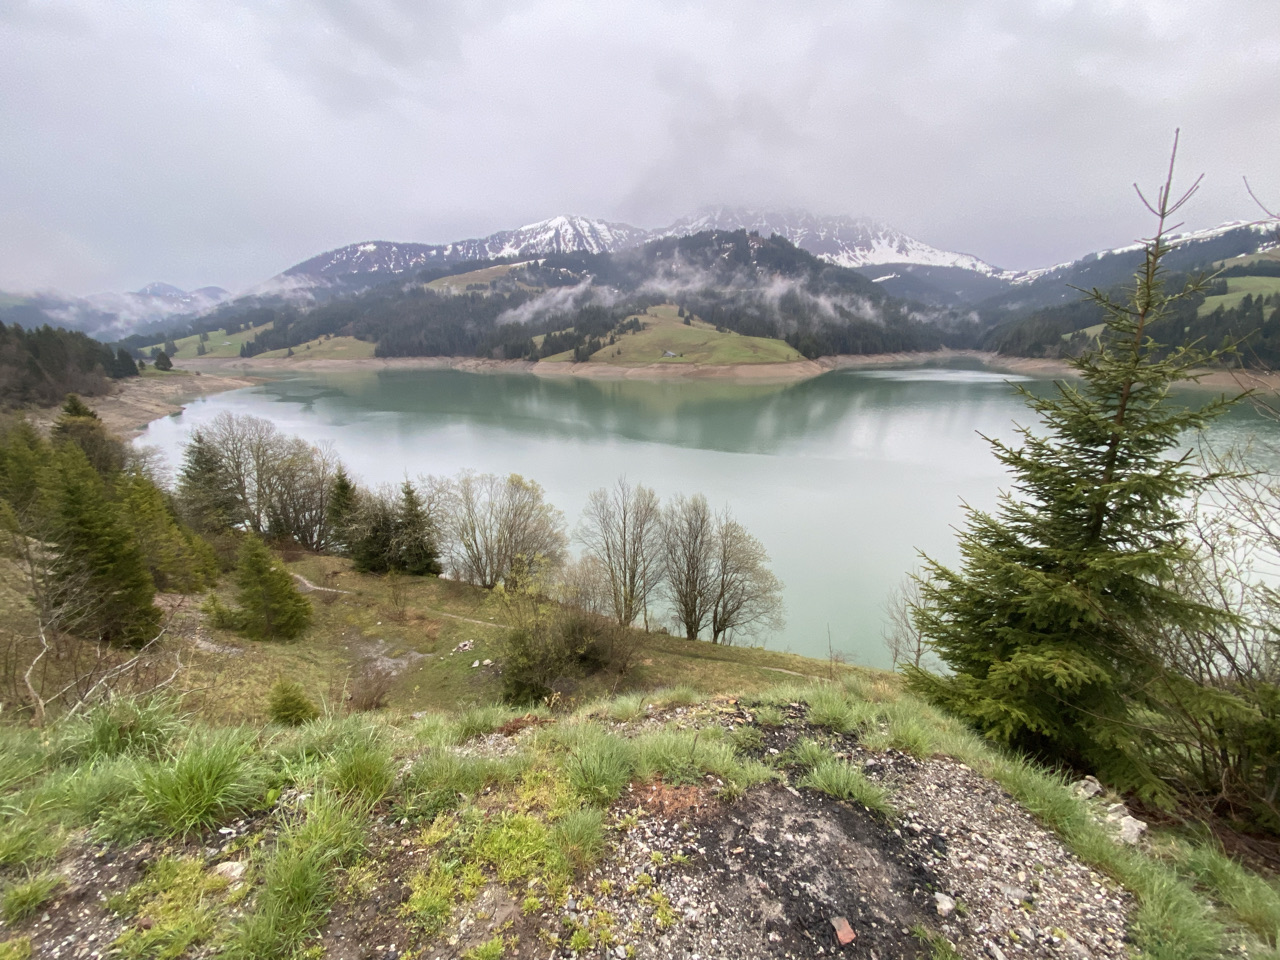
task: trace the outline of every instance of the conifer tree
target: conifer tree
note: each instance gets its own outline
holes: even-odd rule
[[[335,551],[340,554],[348,555],[351,548],[351,523],[357,507],[357,487],[346,472],[343,466],[339,464],[334,479],[326,509],[327,519],[330,531],[329,540]]]
[[[439,574],[441,570],[434,543],[434,533],[430,519],[426,513],[421,498],[411,483],[407,479],[402,484],[395,527],[395,556],[391,567],[405,573],[421,576]]]
[[[237,523],[237,498],[233,483],[217,450],[201,430],[196,430],[184,450],[182,467],[179,472],[177,498],[186,521],[199,532],[210,534],[224,531]]]
[[[51,436],[56,444],[73,443],[79,447],[97,472],[104,477],[111,477],[123,468],[126,457],[126,447],[119,438],[109,432],[95,411],[90,408],[75,394],[69,394],[51,431]]]
[[[155,368],[160,371],[171,371],[173,367],[172,361],[166,352],[162,351],[155,356],[154,364]]]
[[[311,603],[299,593],[289,572],[276,560],[258,537],[249,534],[243,542],[236,571],[237,599],[240,609],[236,615],[237,624],[246,635],[261,640],[292,640],[302,634],[310,625],[312,618]]]
[[[1193,467],[1189,453],[1178,454],[1187,432],[1201,429],[1229,403],[1224,398],[1190,410],[1169,397],[1172,386],[1196,377],[1193,369],[1218,357],[1188,346],[1167,351],[1154,337],[1182,340],[1181,329],[1162,329],[1175,301],[1195,291],[1196,284],[1175,293],[1166,292],[1161,261],[1169,251],[1168,219],[1196,190],[1171,198],[1173,164],[1151,210],[1159,223],[1127,302],[1118,303],[1096,289],[1090,297],[1107,311],[1107,325],[1095,351],[1071,362],[1082,383],[1058,383],[1056,394],[1042,397],[1020,391],[1041,424],[1021,430],[1019,446],[990,441],[998,459],[1013,475],[1014,492],[1002,494],[994,514],[969,508],[966,529],[960,534],[961,568],[954,570],[930,560],[914,616],[919,630],[952,672],[939,676],[908,666],[909,685],[997,741],[1094,772],[1116,786],[1159,796],[1160,786],[1143,761],[1138,718],[1150,701],[1147,691],[1162,669],[1155,639],[1159,628],[1206,629],[1221,623],[1224,614],[1180,592],[1178,572],[1193,560],[1183,505],[1214,479]]]
[[[118,495],[124,518],[131,528],[145,559],[148,570],[158,590],[192,594],[217,580],[217,559],[209,545],[191,532],[181,527],[173,515],[162,491],[145,475],[132,471],[118,481]]]
[[[116,505],[109,498],[106,485],[77,445],[67,443],[55,451],[44,487],[48,536],[55,551],[51,596],[42,603],[47,610],[77,611],[63,616],[71,632],[82,637],[132,645],[144,643],[157,634],[162,612],[153,605],[154,587],[140,547]]]

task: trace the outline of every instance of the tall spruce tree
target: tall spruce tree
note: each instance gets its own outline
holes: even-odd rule
[[[1018,447],[990,440],[998,460],[1012,473],[1014,492],[1002,494],[994,514],[971,508],[959,542],[963,565],[956,571],[929,559],[915,618],[919,630],[952,672],[941,676],[908,666],[909,685],[993,739],[1048,759],[1095,771],[1115,785],[1158,797],[1161,786],[1143,761],[1141,712],[1149,703],[1147,689],[1162,669],[1155,639],[1161,626],[1204,630],[1222,622],[1223,614],[1179,591],[1179,572],[1195,553],[1185,534],[1185,504],[1214,479],[1196,468],[1182,448],[1189,431],[1200,430],[1230,402],[1222,398],[1192,410],[1170,398],[1171,387],[1196,377],[1194,369],[1218,357],[1189,346],[1167,350],[1154,337],[1182,340],[1182,330],[1161,328],[1176,301],[1194,292],[1196,284],[1171,294],[1165,288],[1161,261],[1169,251],[1168,220],[1196,190],[1171,198],[1173,163],[1151,210],[1159,223],[1126,303],[1095,290],[1091,295],[1109,318],[1095,351],[1071,362],[1082,383],[1058,382],[1055,394],[1042,397],[1020,390],[1040,425],[1021,429]]]
[[[140,646],[157,634],[162,612],[153,603],[155,588],[147,568],[145,556],[129,526],[110,497],[104,482],[77,444],[64,444],[54,451],[48,475],[42,485],[45,495],[48,538],[55,552],[51,595],[43,605],[46,609],[63,611],[64,630],[84,638]]]
[[[441,571],[435,546],[434,529],[425,509],[421,498],[410,481],[404,480],[401,489],[395,527],[395,556],[391,568],[416,576],[438,575]]]
[[[351,526],[357,507],[358,488],[345,471],[345,467],[339,464],[334,479],[326,509],[327,519],[330,531],[329,539],[334,552],[348,556],[351,548]]]
[[[262,640],[294,640],[310,626],[313,612],[310,602],[299,593],[291,575],[274,557],[258,537],[250,533],[243,542],[235,575],[239,610],[236,614],[236,623],[247,636]]]

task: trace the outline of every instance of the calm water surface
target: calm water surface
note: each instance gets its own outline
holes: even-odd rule
[[[191,430],[224,410],[269,418],[283,431],[315,441],[331,440],[351,471],[367,483],[394,482],[421,474],[451,474],[465,468],[497,473],[519,472],[540,482],[573,528],[590,491],[623,476],[655,488],[660,495],[703,491],[715,508],[726,504],[771,553],[774,570],[786,584],[786,629],[753,641],[814,656],[826,656],[829,643],[856,663],[889,666],[881,636],[885,595],[919,563],[919,550],[946,563],[956,559],[954,526],[963,522],[962,503],[989,509],[1006,480],[981,435],[1008,440],[1031,418],[1009,382],[1019,380],[1033,391],[1052,390],[1052,384],[975,369],[918,368],[906,370],[840,371],[790,386],[687,381],[625,382],[416,369],[303,374],[195,401],[181,414],[154,422],[138,442],[158,446],[174,465]],[[1244,439],[1257,428],[1277,435],[1276,426],[1242,407],[1214,427],[1215,440]]]

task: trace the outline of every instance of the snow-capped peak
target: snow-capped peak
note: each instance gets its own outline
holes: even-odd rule
[[[661,233],[665,235],[686,235],[710,229],[725,230],[745,229],[766,236],[776,234],[815,255],[837,265],[854,268],[883,264],[911,264],[962,268],[989,276],[999,276],[1001,270],[972,255],[941,250],[907,235],[880,221],[865,217],[819,216],[803,211],[769,212],[721,206],[704,208],[694,215],[677,221]]]

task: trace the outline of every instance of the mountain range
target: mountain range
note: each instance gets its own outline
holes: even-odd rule
[[[482,237],[437,244],[374,240],[340,247],[302,261],[234,299],[219,286],[187,291],[159,281],[128,293],[100,293],[81,298],[44,294],[28,297],[0,297],[0,320],[31,326],[47,322],[113,341],[132,333],[159,331],[172,319],[200,317],[234,302],[254,303],[280,296],[302,303],[341,298],[396,277],[431,271],[456,272],[462,264],[479,261],[520,262],[567,254],[601,255],[625,252],[665,238],[744,230],[764,237],[777,236],[828,263],[857,271],[876,283],[885,294],[932,308],[960,309],[979,308],[988,318],[1066,303],[1078,297],[1077,287],[1108,287],[1128,280],[1142,251],[1133,243],[1089,254],[1069,262],[1029,271],[1007,271],[968,253],[943,250],[870,218],[816,215],[803,211],[764,211],[714,205],[657,230],[579,216],[560,216]],[[1183,236],[1167,263],[1176,268],[1258,251],[1274,241],[1267,227],[1237,220]]]

